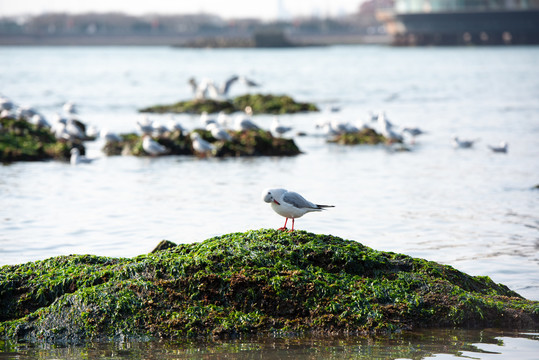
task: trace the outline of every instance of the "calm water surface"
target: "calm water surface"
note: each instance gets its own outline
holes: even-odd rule
[[[261,83],[260,93],[287,93],[297,100],[316,102],[324,112],[282,116],[280,121],[309,136],[293,137],[304,154],[292,158],[208,159],[180,156],[159,158],[103,157],[100,141],[87,144],[88,155],[101,158],[91,165],[74,167],[62,162],[20,163],[0,166],[0,265],[32,261],[62,254],[83,253],[128,257],[149,252],[163,238],[179,243],[197,242],[224,233],[282,226],[283,222],[260,198],[264,187],[283,187],[300,192],[311,201],[337,205],[325,213],[309,214],[295,222],[298,229],[351,239],[380,250],[394,251],[443,263],[474,275],[486,275],[531,299],[539,300],[539,190],[532,189],[539,181],[539,47],[481,48],[395,48],[373,46],[339,47],[275,50],[238,49],[220,50],[194,50],[147,47],[32,48],[0,47],[0,92],[20,104],[32,105],[50,118],[67,100],[77,102],[84,123],[120,132],[134,131],[138,108],[190,99],[187,79],[209,77],[221,82],[233,74],[246,75]],[[429,133],[418,138],[410,152],[396,152],[383,146],[343,146],[328,144],[313,125],[321,119],[335,118],[346,122],[366,118],[369,111],[382,111],[398,126],[418,126]],[[451,141],[453,135],[481,139],[472,150],[454,150]],[[493,154],[486,147],[503,141],[509,142],[508,154]],[[189,130],[199,126],[198,116],[175,116]],[[268,129],[272,116],[254,116],[254,121]],[[244,94],[248,89],[236,83],[231,95]],[[330,106],[341,106],[341,113],[331,114],[325,110]],[[169,116],[154,116],[154,120],[167,121]]]

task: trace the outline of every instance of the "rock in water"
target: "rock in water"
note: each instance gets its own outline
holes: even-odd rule
[[[85,255],[62,256],[19,265],[7,265],[0,268],[0,333],[11,339],[57,343],[79,343],[96,340],[239,336],[249,334],[344,334],[385,333],[431,327],[538,329],[539,325],[539,302],[526,300],[503,285],[494,283],[489,277],[470,276],[448,266],[400,254],[373,250],[356,241],[346,240],[330,235],[318,235],[301,231],[290,233],[273,230],[258,230],[219,236],[199,243],[183,244],[133,258],[113,258]]]

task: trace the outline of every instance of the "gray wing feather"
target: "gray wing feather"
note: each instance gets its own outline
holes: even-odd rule
[[[304,198],[299,194],[294,192],[288,192],[283,196],[283,200],[288,203],[298,208],[303,208],[320,209],[320,207]]]

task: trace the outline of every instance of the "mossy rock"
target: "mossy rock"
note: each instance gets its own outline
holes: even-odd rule
[[[262,156],[292,156],[302,153],[293,140],[275,137],[269,131],[259,130],[235,131],[228,131],[232,138],[230,141],[224,141],[213,138],[210,132],[202,129],[197,129],[193,131],[200,134],[201,138],[212,143],[216,149],[212,156],[221,157]],[[158,137],[154,137],[154,140],[163,145],[169,150],[165,155],[196,155],[189,134],[183,134],[179,131],[165,133]],[[103,150],[106,155],[122,155],[149,156],[144,151],[142,147],[142,137],[136,134],[121,134],[122,141],[116,142],[107,142],[104,147]]]
[[[242,96],[236,97],[233,101],[234,106],[241,111],[248,106],[250,106],[254,114],[285,114],[303,112],[319,111],[315,104],[307,103],[302,103],[294,101],[290,96],[284,95],[279,96],[275,95],[251,94],[247,94]]]
[[[226,113],[230,113],[238,111],[230,101],[220,101],[207,99],[205,100],[197,100],[181,101],[171,105],[157,105],[141,109],[138,111],[145,113],[179,113],[200,114],[204,112],[211,113],[217,113],[222,111]]]
[[[382,135],[378,133],[373,129],[369,128],[365,128],[358,132],[340,134],[334,138],[328,141],[344,145],[349,145],[368,144],[373,145],[387,142],[387,139]]]
[[[224,337],[260,334],[342,334],[385,333],[431,327],[538,329],[539,325],[539,302],[526,300],[503,285],[494,283],[490,278],[469,276],[452,267],[396,253],[376,251],[359,243],[329,235],[318,235],[302,231],[286,232],[263,229],[220,236],[198,243],[176,245],[167,243],[165,249],[132,258],[114,258],[86,255],[61,256],[19,265],[7,265],[0,268],[0,332],[8,338],[27,341],[74,342],[97,340],[202,337]]]
[[[315,104],[307,103],[300,103],[295,101],[289,96],[284,95],[280,96],[274,95],[252,94],[246,94],[248,95],[238,96],[231,101],[227,100],[220,101],[207,99],[203,100],[196,100],[182,101],[169,105],[156,105],[138,110],[141,112],[158,113],[191,113],[200,114],[204,112],[211,113],[216,113],[221,112],[230,113],[244,111],[247,106],[250,106],[254,114],[282,114],[313,111],[319,111]]]
[[[0,161],[4,163],[19,161],[36,161],[54,159],[67,161],[70,157],[70,151],[73,147],[77,147],[84,155],[85,149],[81,142],[61,141],[56,139],[54,135],[48,128],[40,127],[30,123],[23,119],[3,118],[0,121]]]

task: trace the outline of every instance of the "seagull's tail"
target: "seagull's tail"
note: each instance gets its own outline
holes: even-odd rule
[[[326,205],[316,204],[316,205],[318,208],[323,210],[325,208],[336,207],[333,205]]]

